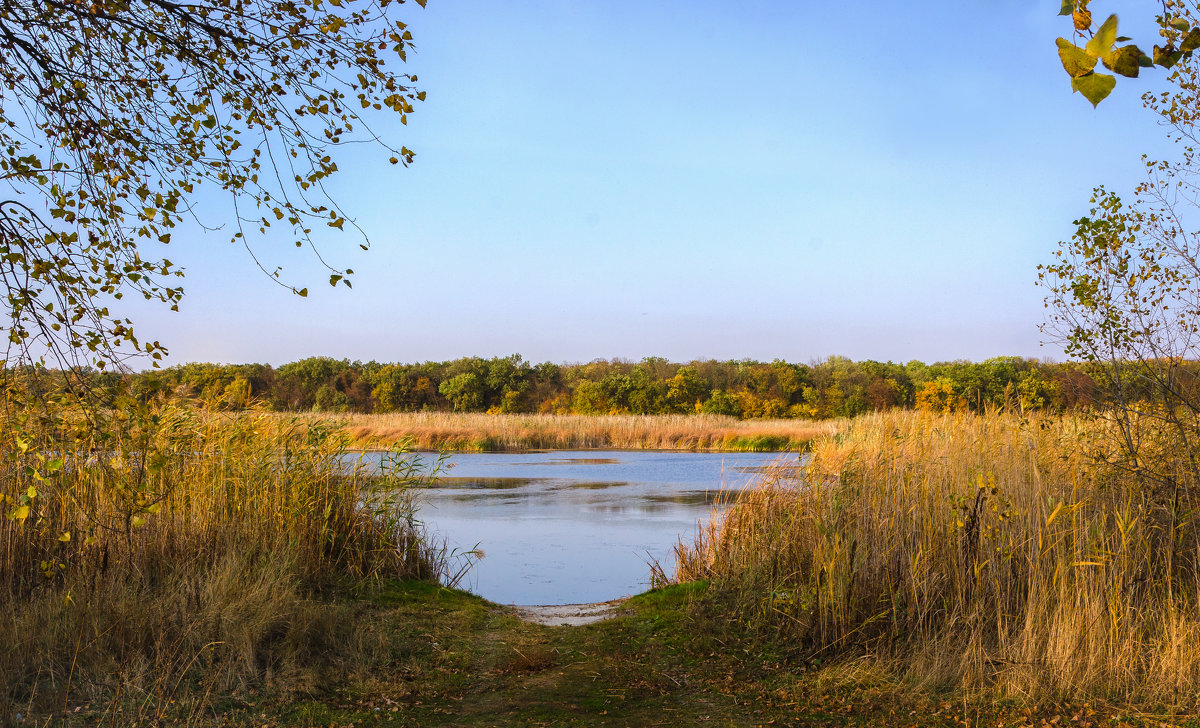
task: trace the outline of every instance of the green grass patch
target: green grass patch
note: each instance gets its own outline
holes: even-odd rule
[[[302,688],[267,683],[209,700],[201,711],[185,699],[184,708],[155,718],[160,724],[309,727],[324,726],[577,726],[706,725],[929,726],[1040,725],[1105,726],[1198,725],[1164,715],[1136,719],[1090,704],[1027,706],[929,695],[893,678],[879,666],[860,659],[819,666],[781,661],[779,646],[747,635],[712,599],[717,593],[705,582],[679,584],[641,594],[626,601],[618,618],[584,627],[546,627],[521,621],[511,610],[464,592],[415,581],[382,581],[358,586],[349,598],[355,617],[344,626],[346,639],[357,643],[349,660]],[[94,725],[104,714],[96,712],[34,717],[37,725]]]

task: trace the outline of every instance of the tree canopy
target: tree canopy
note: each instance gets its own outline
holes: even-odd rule
[[[395,13],[404,0],[0,0],[0,210],[0,278],[7,310],[8,361],[30,354],[102,367],[135,352],[158,359],[166,351],[160,343],[139,341],[131,321],[112,310],[114,300],[136,295],[176,308],[182,296],[181,270],[157,249],[186,217],[210,229],[228,226],[230,239],[251,249],[249,238],[276,227],[297,247],[314,246],[314,228],[343,229],[349,218],[326,191],[326,182],[338,169],[334,148],[353,141],[377,142],[393,164],[413,161],[411,150],[382,141],[370,128],[371,115],[395,114],[403,124],[425,93],[415,90],[416,76],[394,70],[412,48],[412,34]],[[227,195],[229,210],[216,219],[200,214],[194,192],[204,184]],[[324,260],[331,285],[349,285],[351,271],[335,268]],[[254,256],[254,262],[286,286],[278,268],[270,270]],[[291,286],[302,297],[307,288]]]
[[[1156,114],[1179,150],[1171,159],[1145,159],[1146,174],[1126,199],[1103,187],[1095,188],[1088,214],[1076,220],[1073,238],[1060,244],[1053,261],[1040,267],[1039,280],[1047,289],[1048,321],[1043,329],[1059,341],[1069,355],[1089,363],[1097,384],[1094,392],[1099,415],[1107,419],[1116,436],[1105,458],[1135,474],[1162,497],[1160,504],[1174,518],[1183,499],[1192,503],[1200,494],[1200,349],[1200,237],[1195,220],[1200,204],[1197,185],[1197,125],[1200,120],[1200,58],[1193,57],[1200,44],[1200,9],[1194,1],[1167,0],[1156,17],[1165,45],[1155,47],[1152,63],[1169,68],[1164,90],[1142,94],[1143,105]],[[1085,51],[1120,72],[1115,15],[1089,39]],[[1087,29],[1091,20],[1083,0],[1073,4],[1074,27]],[[1075,48],[1059,52],[1070,74],[1069,56],[1083,60]],[[1072,73],[1075,87],[1091,73]],[[1097,104],[1108,93],[1089,99]]]

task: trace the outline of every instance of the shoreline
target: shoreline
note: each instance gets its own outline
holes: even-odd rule
[[[331,413],[282,414],[306,425],[319,424],[341,428],[348,435],[355,450],[378,451],[405,444],[414,451],[476,453],[595,450],[729,453],[744,452],[805,452],[815,440],[844,430],[847,420],[748,420],[712,415],[579,415],[416,412],[377,414]]]
[[[478,450],[413,448],[406,451],[414,454],[427,455],[531,454],[548,453],[579,452],[591,453],[598,452],[690,453],[701,454],[733,454],[756,453],[800,454],[808,452],[811,441],[807,441],[798,448],[771,449],[757,450],[708,448],[704,449],[617,447],[602,446],[586,447],[551,447],[509,448],[489,450]],[[347,452],[360,453],[383,453],[390,452],[390,448],[381,446],[353,447]]]

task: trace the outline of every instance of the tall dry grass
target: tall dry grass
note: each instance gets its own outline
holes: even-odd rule
[[[415,447],[424,450],[492,451],[538,449],[595,449],[599,448],[677,450],[762,451],[803,449],[814,438],[837,431],[842,421],[766,420],[747,420],[715,415],[596,415],[502,414],[420,412],[412,413],[329,415],[323,414],[302,415],[306,422],[341,422],[357,443],[365,446],[411,441]]]
[[[89,414],[71,405],[21,405],[10,400],[0,411],[0,645],[0,715],[55,709],[97,700],[124,707],[121,720],[154,720],[166,706],[228,692],[241,686],[268,683],[285,690],[315,688],[322,666],[345,656],[350,645],[339,609],[322,594],[369,577],[435,577],[438,557],[425,546],[402,497],[412,473],[402,465],[384,477],[345,464],[349,439],[339,431],[260,414],[215,417],[186,405],[145,406],[129,401],[115,411]]]
[[[855,419],[842,435],[817,440],[807,467],[797,476],[781,473],[743,495],[727,515],[704,530],[694,544],[679,546],[677,579],[710,579],[736,615],[800,653],[815,657],[867,655],[920,686],[958,686],[981,693],[1038,700],[1095,697],[1152,705],[1191,706],[1200,705],[1200,535],[1194,503],[1182,489],[1167,499],[1096,457],[1110,437],[1103,422],[1074,418],[1028,421],[1009,415],[936,415],[896,412]]]

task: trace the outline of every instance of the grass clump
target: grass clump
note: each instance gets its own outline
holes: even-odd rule
[[[347,586],[382,577],[435,578],[440,567],[437,555],[424,544],[403,492],[416,474],[408,460],[381,475],[358,466],[347,456],[348,438],[341,431],[254,413],[219,415],[185,404],[144,404],[128,398],[102,413],[64,402],[31,404],[10,397],[0,409],[0,584],[0,676],[1,715],[103,705],[124,723],[154,720],[167,705],[199,712],[214,697],[265,684],[283,693],[313,691],[324,672],[357,649],[346,633],[347,604],[331,600]]]
[[[814,663],[839,657],[874,666],[916,688],[952,687],[970,693],[1026,700],[1067,700],[1094,697],[1149,706],[1195,708],[1200,702],[1200,533],[1188,492],[1178,488],[1170,498],[1096,457],[1109,435],[1103,422],[1074,417],[1030,421],[1009,414],[947,415],[895,412],[857,418],[841,436],[816,440],[808,464],[799,471],[781,471],[741,497],[723,518],[704,529],[695,543],[678,548],[678,580],[710,579],[710,598],[728,606],[736,618],[787,649],[793,660]]]

